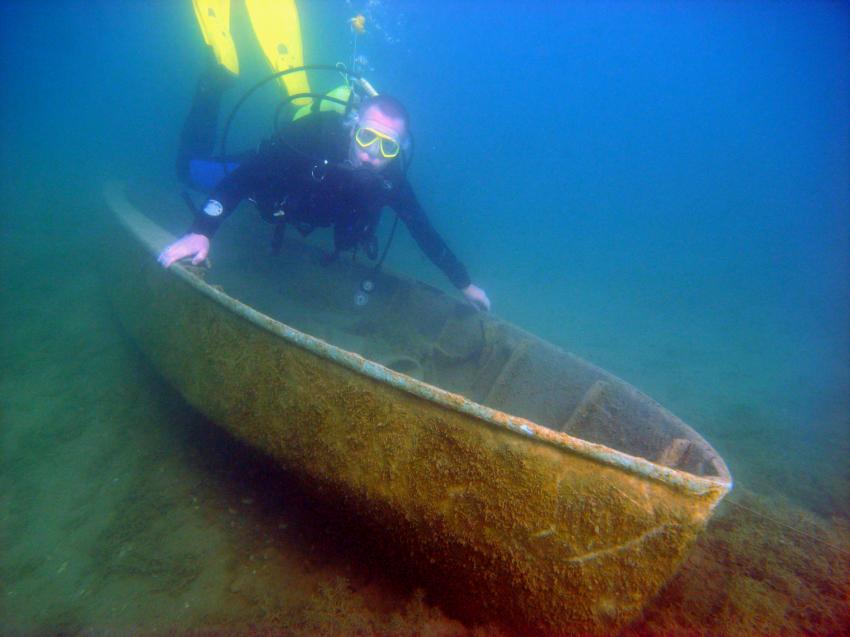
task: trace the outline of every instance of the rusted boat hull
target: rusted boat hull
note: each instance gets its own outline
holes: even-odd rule
[[[524,634],[609,634],[633,619],[675,571],[731,482],[722,460],[712,457],[716,475],[697,476],[540,426],[426,384],[279,323],[226,295],[181,265],[164,271],[153,257],[172,238],[133,207],[118,187],[111,185],[105,197],[124,236],[109,275],[111,294],[120,320],[163,376],[195,407],[236,436],[266,452],[286,468],[381,527],[456,604],[464,616],[501,623]],[[573,417],[593,418],[587,405],[574,410]]]

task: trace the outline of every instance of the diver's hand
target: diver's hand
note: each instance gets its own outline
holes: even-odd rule
[[[490,301],[483,289],[471,284],[461,290],[461,292],[468,301],[479,310],[489,311],[491,306]]]
[[[158,257],[158,261],[163,267],[168,268],[175,262],[186,257],[192,257],[192,264],[197,265],[206,259],[209,251],[210,243],[209,238],[200,234],[190,233],[185,235],[173,243],[166,247]]]

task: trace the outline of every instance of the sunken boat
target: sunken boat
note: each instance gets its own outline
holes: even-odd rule
[[[281,467],[381,530],[442,594],[461,617],[497,622],[524,635],[610,634],[634,618],[675,572],[733,481],[723,460],[697,432],[645,394],[603,370],[491,314],[483,313],[427,284],[346,260],[320,266],[322,250],[299,239],[287,239],[280,255],[271,260],[267,245],[217,246],[215,266],[205,270],[177,263],[165,271],[154,258],[175,237],[145,213],[185,215],[180,199],[110,184],[104,192],[120,251],[109,256],[108,288],[120,321],[158,371],[196,408],[219,426],[274,458]],[[374,277],[374,289],[356,303],[351,299],[366,275]]]

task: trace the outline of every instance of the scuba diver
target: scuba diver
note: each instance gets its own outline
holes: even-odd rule
[[[292,226],[305,236],[318,227],[333,227],[333,251],[326,259],[328,263],[344,252],[355,252],[360,248],[374,261],[379,250],[375,233],[383,207],[391,207],[407,227],[420,248],[475,308],[489,311],[490,302],[484,290],[473,284],[466,270],[433,227],[405,175],[411,144],[408,112],[398,100],[385,94],[368,95],[353,107],[351,99],[344,114],[337,108],[302,107],[300,113],[278,134],[263,142],[258,149],[235,157],[213,158],[220,100],[223,93],[235,78],[213,46],[216,57],[199,81],[192,107],[182,130],[177,162],[178,177],[187,185],[210,193],[206,203],[201,207],[186,234],[164,249],[157,259],[166,268],[181,259],[191,258],[193,265],[202,262],[210,251],[210,241],[223,222],[245,198],[252,201],[266,220],[276,225],[272,251],[280,249],[286,227]]]

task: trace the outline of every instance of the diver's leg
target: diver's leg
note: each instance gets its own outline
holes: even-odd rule
[[[211,61],[199,80],[190,111],[185,121],[181,132],[176,164],[178,178],[188,185],[194,187],[199,185],[193,180],[190,165],[191,160],[212,160],[217,136],[217,127],[221,98],[224,91],[233,84],[235,77],[215,61]]]

